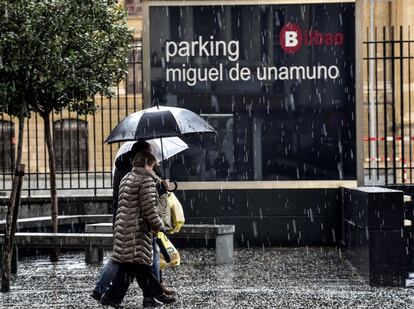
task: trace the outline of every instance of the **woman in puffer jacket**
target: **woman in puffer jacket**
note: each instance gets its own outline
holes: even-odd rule
[[[139,285],[143,293],[144,299],[143,303],[144,307],[157,306],[163,303],[170,303],[175,301],[174,297],[165,295],[160,285],[151,270],[153,249],[152,244],[153,233],[154,234],[165,229],[157,210],[159,202],[159,198],[155,185],[156,177],[153,171],[156,160],[154,156],[147,152],[140,152],[134,158],[132,170],[122,178],[119,188],[118,208],[114,228],[113,253],[112,259],[120,264],[124,271],[132,277],[136,277]],[[116,286],[123,283],[127,279],[122,275],[117,275],[113,281],[111,286],[105,295],[110,299],[115,298]]]

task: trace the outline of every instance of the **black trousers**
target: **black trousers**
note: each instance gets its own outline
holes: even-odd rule
[[[112,300],[122,299],[126,292],[124,289],[119,289],[119,287],[128,287],[130,283],[135,277],[137,281],[139,286],[142,291],[144,297],[152,297],[164,294],[160,284],[157,280],[152,271],[151,267],[146,265],[141,264],[125,263],[121,263],[120,268],[112,282],[109,289],[105,294],[105,296]],[[121,292],[124,295],[117,295]]]

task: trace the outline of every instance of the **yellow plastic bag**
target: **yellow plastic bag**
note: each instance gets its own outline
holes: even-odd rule
[[[175,247],[163,232],[158,232],[157,236],[162,242],[164,246],[169,254],[171,258],[171,260],[168,264],[165,260],[163,254],[160,254],[160,269],[164,269],[170,267],[174,267],[180,265],[181,258],[179,253]]]
[[[185,221],[184,213],[183,208],[181,204],[177,198],[174,193],[168,193],[167,197],[167,201],[168,205],[171,210],[172,227],[171,231],[168,232],[172,233],[170,234],[179,232],[182,226],[184,225]]]

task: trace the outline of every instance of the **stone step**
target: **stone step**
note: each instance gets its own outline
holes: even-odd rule
[[[406,282],[405,287],[414,287],[414,279],[406,279]]]
[[[411,273],[408,273],[408,279],[407,277],[406,282],[405,286],[408,287],[414,287],[414,274],[413,272],[409,272]]]

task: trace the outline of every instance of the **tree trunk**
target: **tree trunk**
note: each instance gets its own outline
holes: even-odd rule
[[[51,133],[51,130],[49,114],[46,115],[42,115],[44,122],[45,136],[47,147],[49,160],[50,182],[51,206],[51,213],[52,229],[53,233],[58,233],[58,203],[56,187],[56,181],[55,160],[55,156]],[[55,248],[50,251],[50,261],[54,262],[59,260],[59,252],[58,248]]]
[[[20,176],[22,171],[24,174],[24,165],[21,171],[22,150],[23,142],[24,125],[25,117],[21,114],[19,117],[19,134],[17,155],[15,167],[12,191],[10,196],[10,200],[7,211],[6,224],[6,230],[4,236],[3,253],[3,257],[1,291],[4,292],[10,292],[10,286],[11,262],[14,242],[14,232],[15,232],[18,214],[18,210],[20,202],[21,188],[21,178],[24,176]]]

